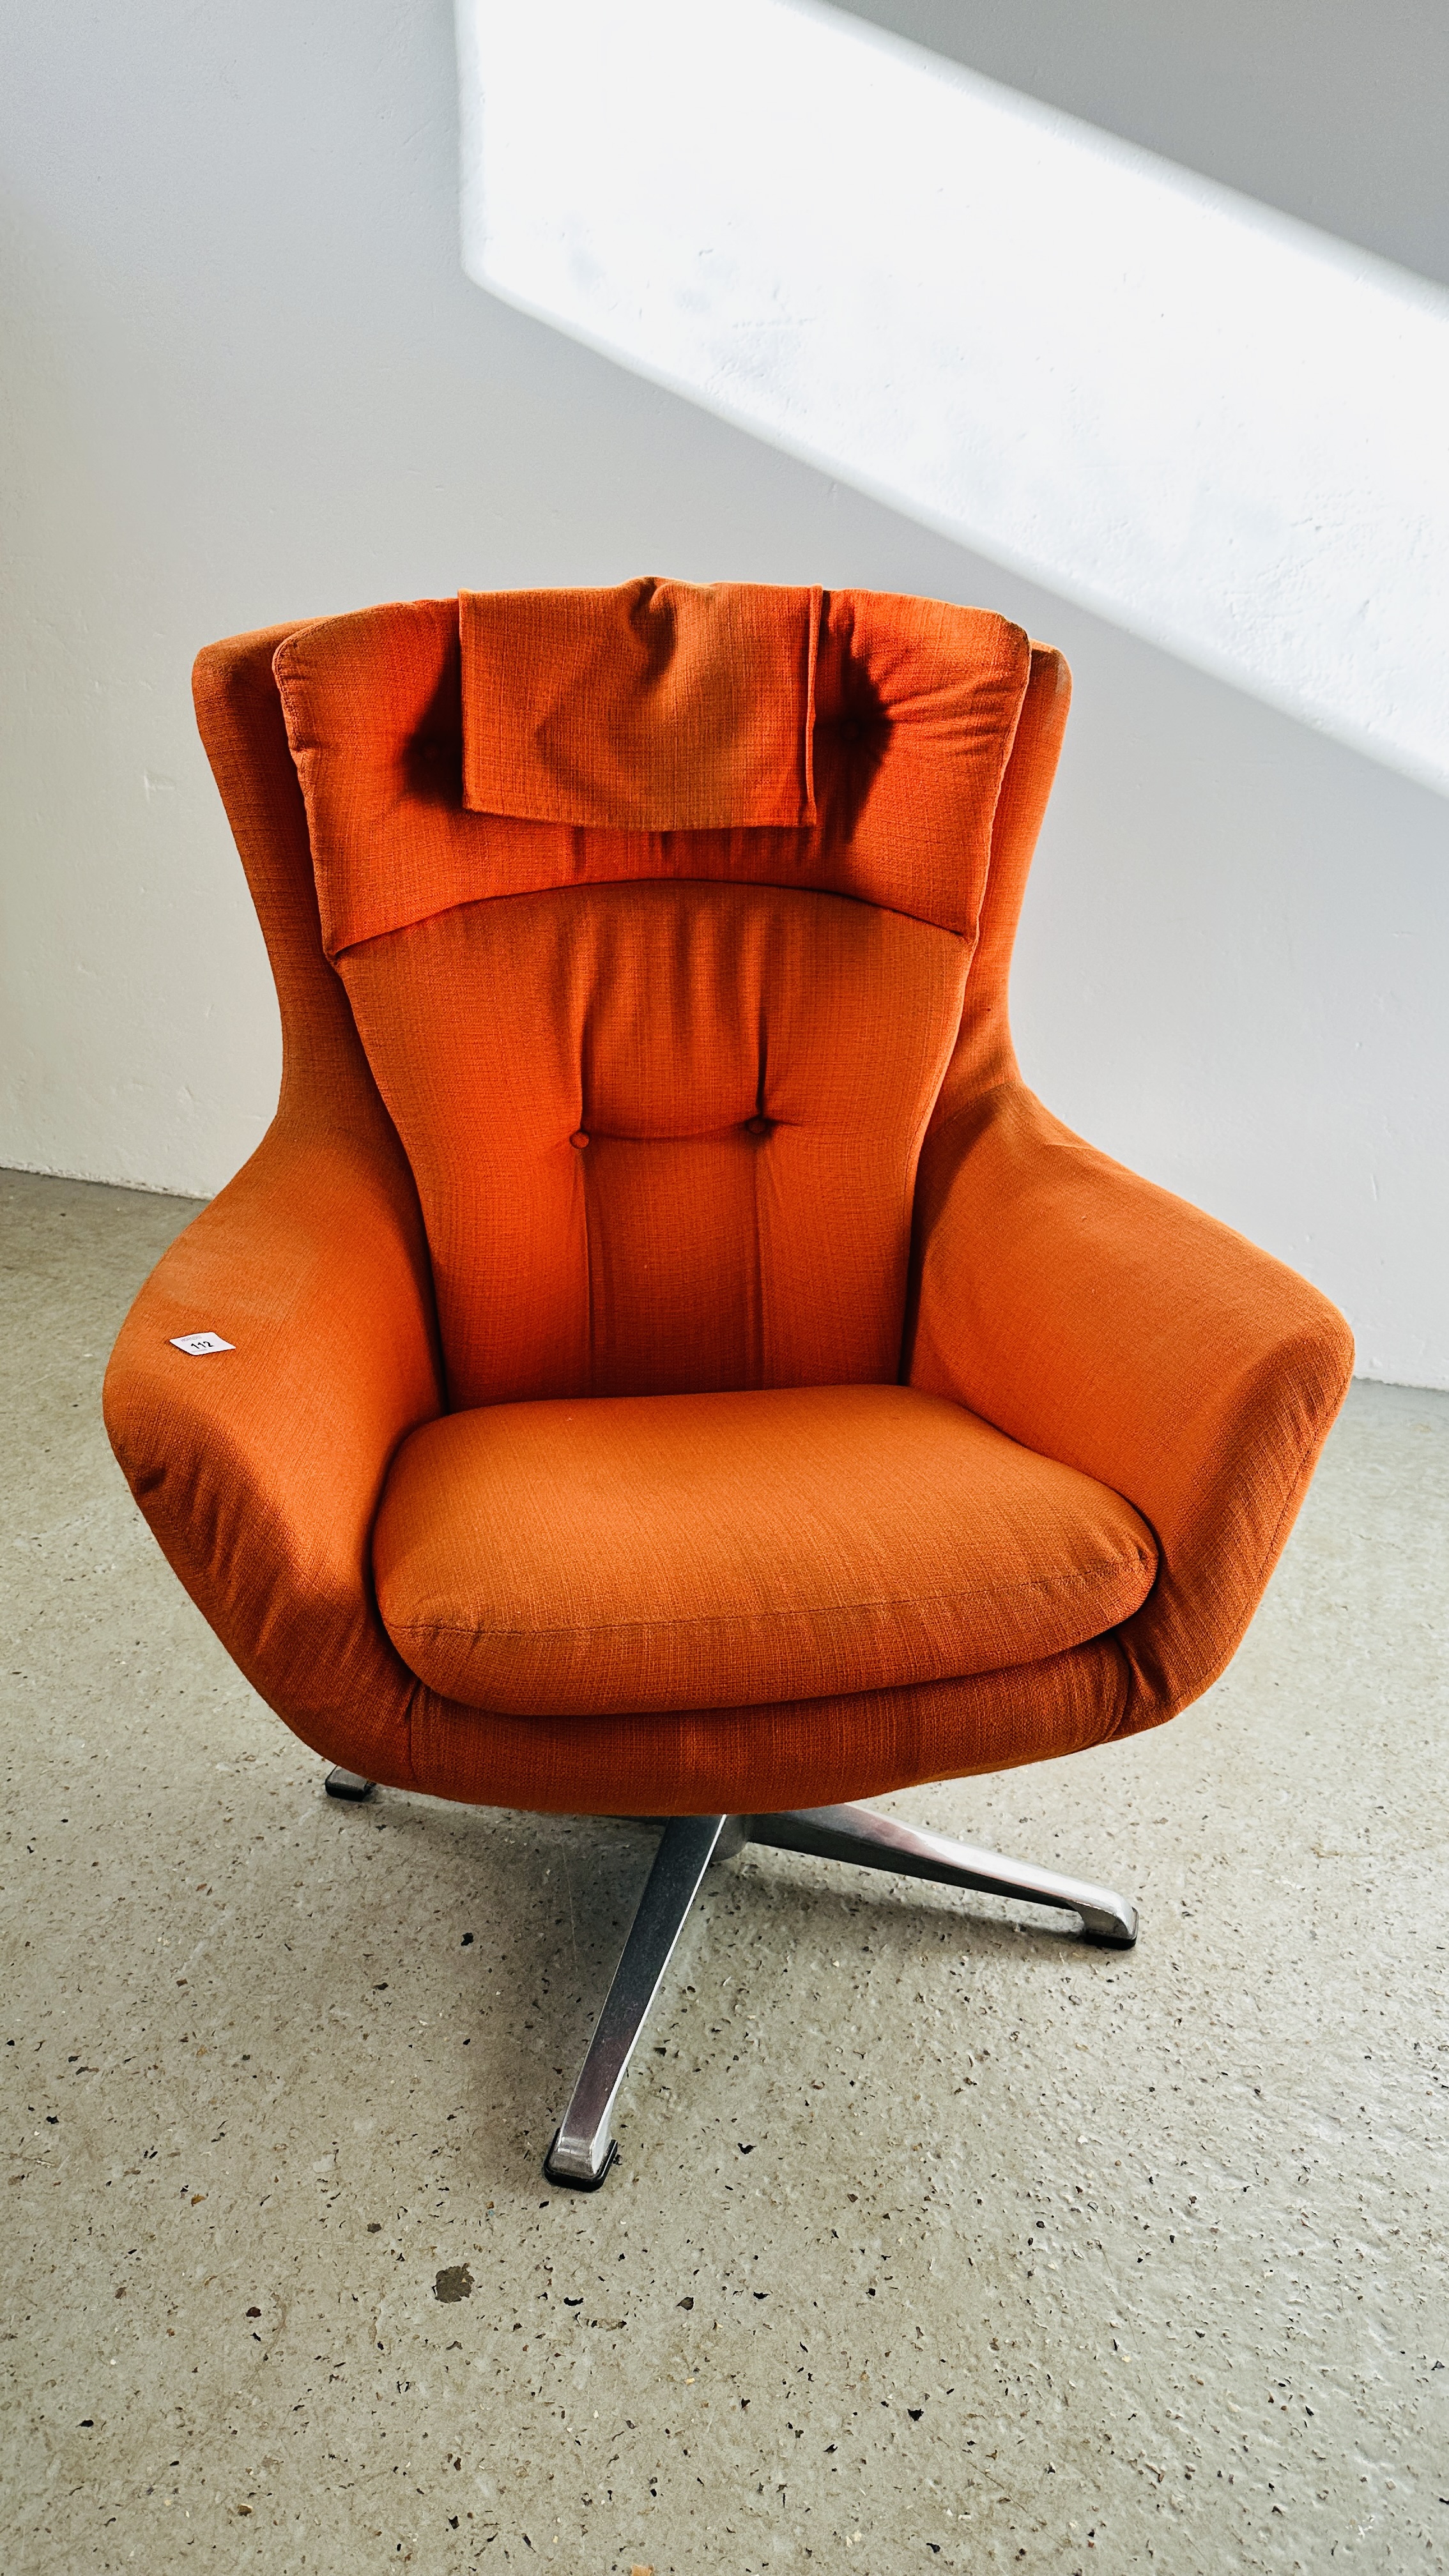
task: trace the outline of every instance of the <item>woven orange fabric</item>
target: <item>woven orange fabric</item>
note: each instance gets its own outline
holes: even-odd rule
[[[848,593],[825,600],[817,656],[814,827],[632,835],[467,815],[462,806],[458,607],[432,601],[237,639],[200,657],[197,712],[266,934],[283,1020],[284,1076],[277,1120],[256,1157],[171,1249],[134,1304],[107,1372],[107,1425],[138,1502],[183,1582],[259,1693],[323,1756],[386,1782],[468,1800],[566,1810],[668,1814],[817,1804],[1062,1754],[1157,1721],[1204,1689],[1234,1648],[1292,1519],[1352,1362],[1346,1327],[1323,1298],[1228,1231],[1118,1169],[1052,1121],[1017,1081],[1004,1000],[1011,939],[1067,707],[1065,666],[1000,619],[935,604]],[[584,1716],[490,1714],[437,1694],[409,1672],[382,1626],[372,1588],[372,1530],[394,1453],[444,1406],[429,1253],[410,1164],[379,1094],[330,952],[481,898],[629,878],[813,890],[886,906],[979,946],[914,1191],[915,1241],[905,1349],[914,1380],[1127,1499],[1156,1535],[1160,1573],[1142,1604],[1106,1636],[991,1673],[741,1707]],[[238,1346],[216,1361],[188,1361],[167,1338],[206,1325]],[[808,1286],[812,1308],[831,1271],[827,1247]]]
[[[612,589],[459,594],[464,805],[488,814],[632,832],[771,826],[795,829],[816,821],[813,787],[814,681],[822,593],[760,585],[696,585],[640,579]]]
[[[978,933],[957,1042],[932,1115],[935,1128],[994,1085],[1019,1074],[1009,1027],[1008,990],[1012,952],[1030,867],[1060,753],[1071,696],[1070,674],[1062,654],[1033,642],[1030,651],[1030,672],[1010,757],[993,815],[989,871],[979,914]]]
[[[407,1440],[388,1475],[372,1553],[382,1619],[405,1661],[441,1694],[517,1716],[730,1708],[976,1674],[1058,1652],[1114,1627],[1142,1602],[1156,1567],[1152,1536],[1135,1512],[1104,1487],[1010,1441],[955,1405],[900,1386],[846,1386],[745,1393],[493,1406],[433,1422]]]
[[[340,965],[369,1057],[412,1164],[428,1228],[451,1403],[460,1408],[515,1398],[891,1379],[898,1373],[917,1150],[959,1022],[966,953],[954,935],[832,896],[741,886],[642,883],[520,897],[461,907],[344,953]]]
[[[489,1715],[429,1690],[402,1661],[378,1618],[369,1553],[388,1463],[410,1431],[439,1411],[426,1272],[416,1267],[416,1222],[372,1146],[336,1133],[292,1141],[274,1131],[253,1161],[168,1251],[127,1317],[106,1378],[106,1424],[139,1506],[179,1577],[253,1687],[318,1755],[388,1785],[467,1801],[580,1813],[649,1814],[749,1811],[883,1794],[914,1781],[998,1769],[1102,1742],[1124,1723],[1129,1675],[1115,1636],[1041,1661],[971,1678],[741,1709],[598,1718]],[[168,1337],[209,1325],[236,1345],[217,1360],[189,1360]]]
[[[633,833],[469,812],[463,805],[459,612],[456,602],[419,602],[355,613],[295,632],[276,649],[275,672],[306,805],[327,954],[465,902],[551,887],[652,878],[754,883],[846,893],[974,938],[991,856],[993,816],[1030,676],[1030,649],[1022,630],[987,612],[846,591],[825,601],[816,662],[813,767],[817,819],[809,828]]]
[[[408,1737],[415,1782],[442,1796],[563,1812],[649,1815],[757,1812],[879,1796],[912,1783],[1000,1770],[1066,1754],[1107,1740],[1122,1727],[1127,1683],[1115,1636],[1030,1664],[988,1674],[741,1710],[669,1712],[612,1717],[514,1717],[465,1710],[418,1685]]]
[[[1020,1083],[1002,1083],[933,1134],[922,1160],[917,1210],[922,1246],[918,1309],[908,1340],[910,1382],[952,1396],[1019,1439],[1114,1485],[1155,1531],[1162,1563],[1150,1600],[1119,1633],[1134,1679],[1127,1721],[1133,1728],[1165,1719],[1205,1690],[1235,1651],[1284,1543],[1352,1372],[1353,1342],[1341,1315],[1312,1285],[1210,1217],[1120,1168],[1053,1119]]]

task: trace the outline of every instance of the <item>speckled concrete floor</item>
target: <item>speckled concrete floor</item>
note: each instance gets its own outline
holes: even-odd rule
[[[1446,1603],[1449,1599],[1449,1398],[1357,1386],[1269,1600],[1226,1681],[1176,1726],[1126,1748],[894,1801],[901,1813],[1119,1883],[1141,1901],[1144,1939],[1128,1959],[1015,1925],[1001,1908],[779,1855],[749,1855],[711,1880],[621,2108],[621,2166],[597,2199],[547,2192],[538,2166],[649,1856],[637,1830],[384,1798],[351,1812],[323,1801],[319,1767],[252,1696],[173,1582],[109,1462],[96,1406],[104,1353],[135,1284],[190,1211],[178,1200],[5,1175],[8,1660],[4,2051],[11,2162],[4,2194],[5,2576],[119,2569],[416,2570],[895,2571],[1416,2570],[1449,2566],[1449,2304],[1444,2257]]]

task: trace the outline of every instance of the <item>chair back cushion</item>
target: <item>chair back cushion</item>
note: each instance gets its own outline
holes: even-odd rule
[[[1001,618],[933,603],[641,583],[614,593],[521,594],[512,613],[475,598],[458,604],[425,602],[327,622],[291,636],[274,666],[307,807],[325,943],[417,1180],[434,1268],[450,1402],[456,1409],[507,1400],[889,1381],[898,1375],[917,1155],[957,1033],[985,882],[995,801],[1029,674],[1027,638]],[[765,709],[756,739],[738,716],[744,668],[757,668]],[[501,815],[477,801],[501,794],[531,810]],[[680,728],[693,728],[697,757],[679,757]],[[698,824],[727,801],[733,825]],[[714,664],[723,716],[709,717]]]

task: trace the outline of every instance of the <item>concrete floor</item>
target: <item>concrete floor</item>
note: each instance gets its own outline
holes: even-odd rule
[[[254,1698],[173,1582],[109,1461],[96,1402],[106,1348],[136,1283],[191,1210],[177,1200],[13,1174],[4,1178],[8,1680],[4,2054],[11,2161],[4,2190],[5,2576],[112,2569],[656,2571],[1024,2571],[1024,2575],[1449,2567],[1449,2299],[1444,2258],[1446,1605],[1449,1601],[1449,1398],[1357,1385],[1268,1601],[1228,1678],[1177,1725],[1122,1749],[898,1799],[898,1812],[1122,1885],[1144,1913],[1135,1955],[1096,1953],[984,1903],[776,1855],[750,1855],[711,1880],[621,2107],[621,2166],[596,2199],[548,2192],[538,2167],[649,1856],[637,1830],[383,1797],[356,1811],[323,1800],[320,1767]]]

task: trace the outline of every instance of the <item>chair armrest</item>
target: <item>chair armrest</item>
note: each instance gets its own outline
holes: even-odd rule
[[[373,1596],[369,1539],[391,1455],[407,1432],[443,1409],[430,1270],[411,1174],[391,1133],[328,1130],[297,1135],[278,1122],[251,1161],[172,1245],[135,1300],[110,1360],[103,1397],[108,1435],[140,1509],[187,1590],[257,1691],[317,1750],[377,1777],[408,1785],[407,1715],[416,1687],[379,1624]],[[207,1328],[236,1346],[222,1355],[191,1358],[171,1346],[171,1336]]]
[[[1353,1340],[1340,1313],[1310,1284],[1219,1222],[1122,1168],[1065,1129],[1019,1082],[999,1086],[932,1135],[923,1154],[917,1194],[917,1281],[906,1344],[909,1382],[952,1397],[1030,1448],[1077,1467],[1126,1497],[1152,1526],[1161,1551],[1158,1577],[1144,1605],[1117,1633],[1134,1677],[1124,1732],[1163,1720],[1206,1690],[1235,1652],[1284,1543],[1352,1373]]]

